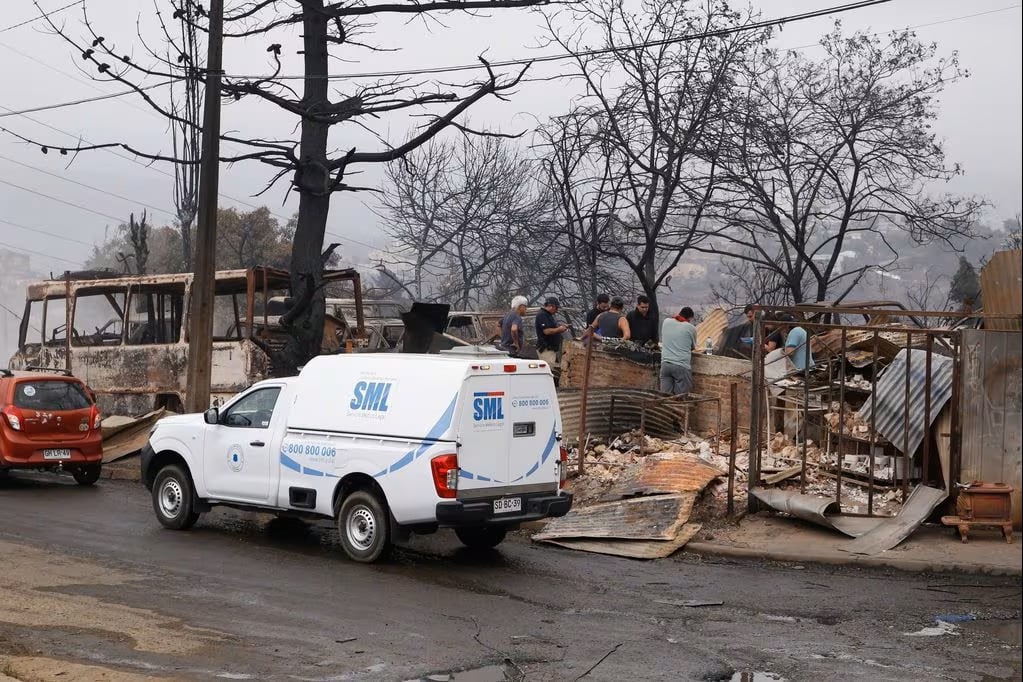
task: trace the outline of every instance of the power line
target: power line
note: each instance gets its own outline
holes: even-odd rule
[[[13,25],[0,29],[0,33],[6,32],[34,22],[50,16],[80,4],[83,4],[84,0],[76,0],[76,1],[62,7],[57,8],[40,15]]]
[[[119,224],[124,222],[122,218],[91,209],[85,206],[68,201],[28,188],[16,184],[4,179],[0,178],[0,184],[7,185],[26,192],[82,210],[92,213],[99,216],[113,220]]]
[[[240,75],[226,74],[230,78],[253,80],[305,80],[323,78],[330,80],[344,80],[438,74],[453,72],[558,61],[662,46],[714,37],[720,37],[737,33],[783,25],[866,8],[888,3],[894,0],[861,0],[854,2],[830,7],[732,27],[650,41],[598,48],[581,51],[489,62],[485,64],[479,62],[467,64],[363,73],[326,75]]]
[[[853,3],[722,29],[657,40],[582,51],[490,62],[489,68],[556,61],[666,45],[772,27],[892,2],[894,0],[862,0]],[[226,75],[232,78],[252,80],[305,80],[323,78],[328,80],[374,78],[448,73],[457,71],[485,69],[489,67],[481,63],[364,73],[325,75]],[[14,112],[0,113],[0,118],[83,104],[133,94],[137,90],[127,90],[105,95],[68,102],[41,106]],[[172,80],[161,83],[143,87],[138,90],[146,90],[171,84]]]
[[[0,154],[0,159],[58,179],[62,181],[74,184],[92,191],[97,192],[134,204],[138,205],[163,214],[171,216],[172,219],[177,217],[175,213],[114,193],[61,175],[36,166],[13,159]]]
[[[73,265],[77,267],[81,267],[81,263],[51,254],[41,252],[8,244],[4,244],[3,248],[5,248],[23,252],[29,254],[60,261]]]
[[[112,93],[66,102],[48,105],[43,105],[17,111],[8,111],[4,113],[0,113],[0,118],[12,116],[18,116],[26,114],[63,108],[110,99],[166,86],[171,84],[175,81],[166,81],[160,83],[143,86],[128,90],[124,90]]]
[[[62,240],[77,243],[89,247],[93,247],[94,244],[63,235],[47,231],[40,228],[34,228],[10,221],[0,217],[0,223],[8,225],[20,229],[36,233],[54,237]]]

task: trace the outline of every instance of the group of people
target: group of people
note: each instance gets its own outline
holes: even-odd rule
[[[697,347],[697,331],[693,323],[694,311],[688,306],[681,308],[678,313],[659,322],[657,315],[651,311],[650,300],[646,295],[638,295],[634,309],[625,314],[623,298],[600,294],[586,316],[586,326],[581,338],[592,335],[596,338],[629,340],[640,345],[659,345],[661,353],[659,384],[662,393],[685,396],[693,390],[692,356]],[[764,348],[769,363],[772,357],[787,358],[796,369],[801,371],[814,365],[806,331],[794,323],[792,316],[779,313],[767,313],[764,317]],[[554,367],[558,366],[564,334],[572,329],[570,325],[555,318],[561,304],[556,297],[548,297],[535,320],[538,357]],[[523,296],[516,296],[511,302],[511,310],[500,321],[500,347],[513,356],[521,356],[525,350],[523,317],[526,313],[528,300]],[[752,331],[754,312],[750,305],[744,310]],[[778,349],[780,353],[769,355]]]
[[[651,311],[650,299],[644,295],[638,295],[634,309],[625,314],[623,298],[600,294],[586,316],[586,327],[583,331],[582,338],[592,335],[596,338],[629,340],[640,345],[661,345],[660,387],[663,392],[675,395],[686,395],[692,390],[692,354],[696,346],[696,329],[692,322],[694,315],[692,308],[684,307],[676,315],[660,322],[657,315]],[[538,357],[554,367],[558,366],[564,334],[572,329],[570,325],[555,318],[561,304],[556,297],[548,297],[535,320]],[[516,296],[511,302],[511,310],[500,321],[500,347],[513,356],[520,356],[524,350],[524,321],[528,300],[523,296]]]

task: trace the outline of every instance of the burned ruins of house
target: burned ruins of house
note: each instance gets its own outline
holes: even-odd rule
[[[703,330],[715,354],[693,353],[694,388],[689,400],[666,400],[656,390],[659,357],[624,343],[570,342],[564,352],[560,393],[566,443],[573,447],[579,475],[571,480],[580,513],[590,505],[604,506],[585,523],[568,518],[536,538],[582,549],[638,556],[654,555],[686,535],[681,529],[727,515],[770,509],[809,520],[852,536],[847,551],[872,555],[893,547],[925,520],[956,525],[955,499],[961,490],[1005,494],[1013,525],[1020,527],[1021,336],[1019,252],[1011,259],[994,259],[981,275],[1009,285],[987,300],[984,313],[914,312],[888,302],[787,307],[795,319],[781,326],[803,326],[810,338],[815,367],[797,372],[790,363],[778,362],[779,372],[763,348],[762,310],[749,328],[751,360],[719,354],[730,329],[721,315],[708,314]],[[617,522],[629,497],[618,489],[624,473],[663,457],[689,461],[681,467],[712,466],[719,472],[697,495],[691,508],[652,504],[641,510],[655,528],[685,517],[672,538],[663,533],[648,546],[625,542],[630,527]]]

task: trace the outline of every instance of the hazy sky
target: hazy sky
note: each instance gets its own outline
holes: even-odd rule
[[[949,160],[960,163],[967,174],[953,183],[951,191],[984,195],[995,206],[987,218],[997,224],[1021,208],[1021,7],[1006,0],[896,0],[888,4],[841,15],[846,30],[867,29],[877,33],[913,26],[922,39],[937,42],[943,54],[957,50],[971,77],[944,92],[936,132],[945,139]],[[0,244],[32,252],[33,267],[41,273],[77,267],[106,231],[146,207],[157,224],[169,223],[173,212],[171,169],[166,164],[148,168],[105,152],[82,153],[67,169],[68,156],[46,155],[0,132]],[[169,151],[167,124],[133,96],[21,116],[2,116],[6,113],[121,90],[121,85],[89,81],[67,43],[43,31],[43,22],[4,30],[37,14],[30,0],[4,0],[0,21],[0,126],[53,143],[73,144],[77,135],[94,143],[126,140],[147,150]],[[375,39],[380,46],[403,48],[396,52],[346,52],[352,62],[332,61],[334,72],[349,73],[470,63],[484,50],[494,61],[558,50],[536,47],[544,32],[537,14],[519,11],[495,11],[490,18],[446,17],[443,25],[386,20],[379,23]],[[470,112],[472,124],[516,132],[569,108],[573,88],[562,80],[524,83],[509,102],[487,101]],[[153,46],[160,41],[151,20],[153,0],[88,0],[89,14],[98,33],[141,58],[135,31],[136,18]],[[367,207],[371,194],[348,194],[333,198],[328,238],[343,241],[346,256],[357,257],[386,241],[377,219]],[[282,217],[294,212],[298,197],[286,194],[286,183],[255,199],[269,176],[266,167],[250,162],[221,167],[221,205],[267,204]],[[265,48],[271,41],[284,43],[285,71],[300,74],[302,57],[296,55],[297,31],[273,39],[259,38],[244,45],[229,40],[224,67],[230,73],[260,74],[268,71]],[[292,138],[295,121],[267,104],[244,101],[224,108],[224,130]],[[775,41],[780,48],[811,45],[831,27],[832,20],[824,18],[787,26]],[[760,1],[753,3],[769,18],[840,4],[839,0]],[[377,131],[394,140],[406,135],[409,119],[382,121]],[[369,136],[349,131],[336,136],[339,146],[378,147]],[[79,7],[56,14],[74,35],[84,35]],[[556,76],[569,65],[557,62],[534,66],[532,76]],[[380,174],[374,170],[357,179],[360,184],[378,185]],[[71,0],[39,0],[46,10],[63,6]],[[444,76],[451,82],[471,79],[469,73]],[[335,81],[336,91],[349,92],[353,84]]]

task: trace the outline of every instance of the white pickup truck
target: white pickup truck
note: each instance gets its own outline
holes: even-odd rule
[[[346,555],[357,561],[370,562],[385,557],[393,541],[451,526],[469,547],[494,547],[520,522],[567,514],[573,497],[564,490],[566,450],[561,446],[561,421],[551,371],[542,361],[514,359],[492,350],[464,348],[433,355],[395,354],[345,354],[313,358],[296,377],[262,381],[206,413],[168,417],[157,423],[141,456],[141,478],[151,493],[156,518],[167,528],[186,529],[214,505],[335,518]]]

